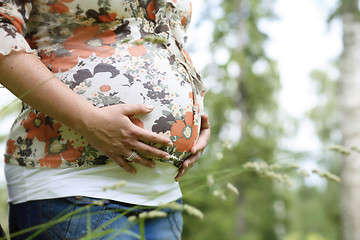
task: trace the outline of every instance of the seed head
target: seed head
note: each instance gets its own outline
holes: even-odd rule
[[[186,204],[184,204],[183,208],[185,212],[187,212],[189,214],[199,218],[199,219],[203,220],[204,218],[204,214],[198,209],[190,205]]]
[[[207,182],[209,187],[212,187],[214,184],[214,176],[212,175],[208,175],[207,178]]]
[[[123,180],[120,181],[111,186],[107,186],[103,187],[103,191],[106,191],[110,189],[112,190],[116,190],[115,189],[123,187],[127,185],[127,182]]]
[[[336,151],[343,155],[348,155],[350,154],[350,150],[340,145],[332,145],[328,148],[331,150]]]
[[[145,212],[143,212],[139,214],[139,218],[143,219],[150,218],[155,218],[166,217],[167,215],[167,213],[162,211],[154,210],[153,211]]]
[[[227,182],[226,186],[228,190],[229,189],[234,195],[238,196],[240,195],[239,190],[232,184],[228,182]]]

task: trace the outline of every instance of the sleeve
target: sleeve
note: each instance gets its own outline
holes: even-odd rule
[[[0,54],[4,55],[8,55],[12,50],[19,51],[23,51],[28,53],[32,53],[36,55],[36,50],[31,49],[31,48],[25,39],[26,29],[26,23],[29,17],[30,13],[32,9],[32,0],[0,0],[0,50]]]

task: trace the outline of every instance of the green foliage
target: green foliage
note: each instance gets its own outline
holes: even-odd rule
[[[5,185],[6,184],[0,183],[0,224],[6,233],[8,234],[8,202],[7,204],[8,196],[7,191]],[[21,102],[17,100],[13,100],[9,105],[3,106],[2,107],[0,103],[0,124],[1,126],[3,120],[4,120],[8,117],[13,115],[13,114],[18,112],[21,106]],[[7,137],[7,134],[3,135],[0,135],[0,143],[6,142],[5,141]],[[0,94],[4,94],[5,90],[6,89],[0,88]],[[1,162],[4,159],[0,159]],[[0,170],[3,171],[3,169]]]
[[[336,96],[338,89],[338,81],[330,78],[329,74],[323,71],[319,70],[315,70],[311,72],[310,76],[313,81],[318,98],[318,103],[314,108],[309,111],[308,115],[312,121],[315,125],[318,135],[322,142],[326,144],[333,143],[331,144],[338,143],[340,139],[338,139],[340,134],[338,128],[339,130],[339,115],[337,111],[338,109],[338,100]]]
[[[255,174],[243,170],[236,173],[236,169],[242,168],[243,164],[250,161],[264,161],[270,163],[276,161],[278,149],[278,141],[284,133],[279,121],[277,95],[280,88],[280,83],[275,62],[265,55],[264,45],[268,38],[258,27],[259,21],[273,17],[271,6],[271,1],[255,0],[245,0],[239,1],[223,0],[220,7],[223,11],[222,17],[218,19],[212,19],[216,25],[213,35],[213,41],[210,47],[214,53],[222,52],[229,56],[225,63],[218,64],[215,58],[205,72],[207,82],[216,82],[215,87],[207,92],[205,105],[210,116],[212,132],[212,139],[207,152],[199,163],[200,169],[205,169],[209,173],[215,173],[222,169],[233,169],[228,174],[227,180],[233,183],[240,191],[240,197],[232,197],[222,202],[210,194],[215,191],[210,188],[196,194],[186,196],[186,200],[193,205],[201,207],[205,214],[204,222],[192,222],[189,218],[185,223],[184,239],[243,239],[247,240],[264,239],[279,239],[275,230],[275,225],[279,223],[284,224],[282,220],[276,218],[272,204],[282,196],[273,190],[273,182],[260,178]],[[224,147],[223,139],[234,139],[232,149]],[[238,128],[241,136],[232,135],[229,128]],[[238,75],[231,72],[235,65],[240,70]],[[200,229],[206,228],[208,232],[195,233]],[[225,186],[220,183],[218,188],[223,190]]]
[[[268,163],[278,162],[280,153],[287,154],[286,160],[290,159],[294,161],[317,157],[310,153],[292,153],[279,149],[278,142],[285,134],[282,125],[288,120],[279,118],[277,96],[280,86],[275,62],[266,56],[264,46],[268,37],[259,30],[258,23],[262,20],[274,17],[271,11],[272,1],[258,1],[243,0],[239,1],[223,0],[220,5],[224,13],[222,17],[217,19],[211,48],[214,53],[220,50],[230,55],[225,63],[216,64],[216,58],[207,70],[207,80],[216,82],[215,87],[209,90],[206,96],[206,105],[210,114],[212,130],[212,138],[209,148],[211,152],[206,154],[199,164],[201,169],[206,169],[209,173],[216,172],[220,169],[235,169],[250,161],[264,161]],[[274,183],[249,172],[243,171],[228,179],[240,189],[240,197],[222,204],[220,209],[213,201],[209,189],[195,195],[187,196],[186,200],[197,206],[201,206],[206,215],[214,216],[221,221],[212,227],[211,222],[199,222],[185,221],[184,239],[280,239],[286,237],[279,227],[283,227],[288,234],[286,239],[339,239],[338,184],[330,183],[323,189],[305,187],[303,182],[297,182],[301,189],[286,190],[279,188]],[[334,96],[338,83],[322,71],[314,71],[311,76],[314,79],[319,97],[319,104],[308,114],[315,124],[321,139],[326,144],[337,142],[337,130],[336,100]],[[235,124],[241,129],[241,137],[234,145],[232,151],[221,146],[228,127]],[[322,166],[338,174],[337,158],[323,151]],[[280,202],[285,206],[284,215],[280,217],[273,206]],[[232,74],[229,70],[235,64],[240,70],[240,75]],[[195,229],[203,229],[205,224],[208,234],[196,234]],[[219,152],[223,160],[217,161]],[[240,119],[233,118],[240,115]]]
[[[221,239],[235,239],[236,219],[236,209],[233,208],[236,203],[235,197],[231,197],[226,200],[221,199],[213,196],[207,189],[203,190],[184,198],[184,202],[191,202],[194,206],[198,206],[205,214],[204,220],[197,219],[191,216],[184,214],[184,219],[185,227],[183,233],[183,240],[204,239],[215,239],[221,237]],[[215,206],[219,211],[213,211]]]
[[[323,239],[334,240],[341,239],[340,235],[341,231],[339,221],[339,212],[337,207],[339,203],[338,192],[338,185],[331,182],[323,192],[316,188],[312,188],[303,186],[296,192],[289,192],[287,195],[289,199],[288,204],[288,215],[290,219],[290,225],[291,233],[289,234],[287,239]],[[318,238],[314,238],[317,234]]]
[[[338,17],[344,14],[349,13],[356,17],[360,20],[360,12],[358,6],[358,1],[356,0],[339,0],[338,6],[333,13],[330,14],[328,20],[329,22]]]
[[[311,233],[305,234],[297,232],[291,232],[286,238],[286,240],[329,240],[329,239],[324,237],[320,234],[316,233]]]
[[[340,141],[339,118],[338,109],[339,108],[337,94],[339,90],[338,79],[332,79],[327,72],[319,70],[314,70],[310,75],[314,83],[317,94],[319,104],[309,111],[308,115],[315,125],[324,148],[328,148],[330,144],[338,144]],[[308,203],[309,212],[316,213],[317,219],[314,219],[312,228],[317,227],[318,233],[322,233],[326,239],[341,239],[341,233],[339,193],[340,186],[336,184],[327,183],[324,190],[320,191],[319,189],[301,189],[299,193],[307,191],[307,195],[311,194],[312,200],[309,198],[307,199]],[[340,173],[341,156],[338,154],[329,154],[327,150],[319,160],[319,164],[320,164],[336,174]],[[303,231],[309,230],[309,226],[303,226]],[[304,210],[303,213],[308,211]]]
[[[292,197],[290,211],[293,234],[289,234],[289,239],[296,239],[300,237],[300,239],[341,239],[339,200],[339,185],[327,182],[323,189],[302,187]],[[314,124],[317,131],[318,136],[322,143],[324,149],[329,148],[329,145],[338,144],[340,140],[338,105],[337,93],[339,88],[338,84],[338,79],[331,78],[328,72],[320,70],[313,70],[310,75],[313,82],[317,97],[318,104],[308,112],[308,116]],[[318,159],[319,165],[325,167],[335,174],[339,174],[340,170],[341,159],[338,154],[331,154],[326,149]],[[312,219],[306,222],[302,219]]]
[[[7,201],[8,197],[7,192],[5,187],[0,187],[0,224],[6,233],[8,233],[8,206]]]
[[[6,117],[10,115],[19,110],[21,106],[21,102],[18,100],[14,100],[14,101],[10,103],[6,106],[0,108],[0,120],[2,120]]]
[[[201,160],[181,181],[185,202],[200,209],[206,215],[203,220],[184,213],[184,240],[220,239],[263,240],[283,239],[290,240],[332,240],[339,239],[339,218],[337,192],[338,186],[330,183],[323,191],[315,188],[300,187],[298,191],[287,190],[249,170],[243,168],[244,163],[261,161],[270,164],[278,162],[280,153],[286,153],[287,157],[295,160],[309,155],[303,153],[297,154],[284,151],[279,148],[278,143],[285,133],[283,127],[285,120],[279,116],[277,96],[281,86],[275,62],[266,55],[265,46],[268,37],[257,27],[261,20],[273,18],[272,7],[273,0],[222,0],[220,7],[224,13],[217,19],[210,19],[216,24],[210,49],[214,53],[220,51],[229,55],[225,63],[218,64],[215,57],[205,70],[205,81],[216,87],[207,89],[205,105],[210,116],[212,135],[211,141]],[[337,83],[330,80],[326,73],[317,71],[312,73],[312,78],[316,81],[318,92],[324,100],[308,114],[316,125],[322,141],[330,142],[337,137],[335,132],[337,121],[335,114],[336,102],[333,98]],[[239,197],[227,188],[228,182],[234,184],[240,192]],[[6,199],[0,199],[2,206],[0,216],[6,216]],[[213,4],[208,0],[205,11],[210,13]],[[329,168],[337,173],[337,164],[328,164]],[[235,136],[232,129],[239,129],[241,136]],[[287,235],[278,230],[280,225],[286,229]],[[285,207],[281,210],[277,209],[278,204]],[[6,220],[1,219],[3,227]],[[240,70],[234,73],[234,67]]]

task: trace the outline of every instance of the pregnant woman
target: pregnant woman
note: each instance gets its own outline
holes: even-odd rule
[[[181,203],[181,192],[177,181],[199,158],[209,139],[210,131],[207,115],[202,114],[204,89],[201,79],[184,48],[187,37],[184,33],[191,19],[191,0],[1,0],[0,5],[0,82],[23,101],[23,107],[10,132],[5,155],[5,170],[9,194],[10,212],[10,232],[13,233],[55,220],[64,215],[73,212],[72,216],[42,230],[34,239],[79,239],[90,231],[110,231],[100,239],[135,239],[140,234],[139,225],[129,223],[126,218],[173,201]],[[180,210],[166,209],[167,217],[148,219],[145,223],[145,239],[181,239],[182,221]],[[33,230],[11,239],[23,239],[32,235]],[[153,208],[140,209],[133,206],[149,206]],[[103,206],[93,205],[100,200]]]

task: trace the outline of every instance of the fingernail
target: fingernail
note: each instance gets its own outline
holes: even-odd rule
[[[155,108],[153,106],[149,105],[146,106],[147,111],[151,111]]]
[[[184,174],[185,170],[186,169],[182,169],[180,172],[180,174]]]
[[[167,144],[167,146],[173,146],[173,142],[171,141],[170,140]]]
[[[166,155],[164,158],[167,160],[170,160],[170,155]]]

